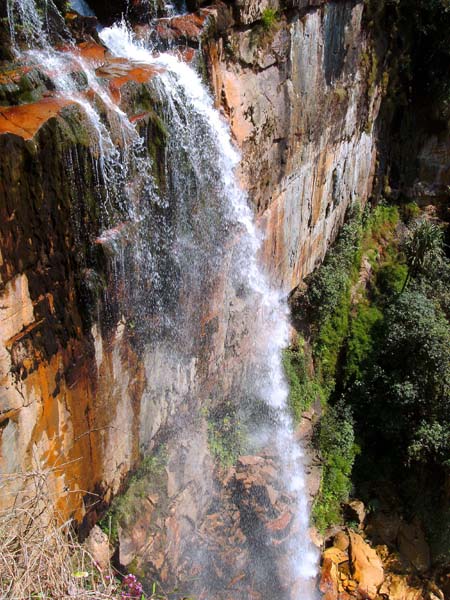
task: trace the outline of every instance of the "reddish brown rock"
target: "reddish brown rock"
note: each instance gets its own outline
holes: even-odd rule
[[[348,534],[343,531],[340,531],[334,536],[333,541],[333,546],[344,552],[348,550],[350,542]]]
[[[197,13],[195,13],[158,20],[156,26],[156,32],[159,38],[165,40],[190,41],[197,45],[203,33],[204,28],[210,13],[206,10],[202,10]]]
[[[50,119],[58,115],[64,107],[75,104],[72,100],[60,98],[45,98],[35,103],[11,107],[0,107],[0,135],[10,133],[21,137],[26,140],[32,139],[43,125]]]
[[[319,589],[323,594],[323,600],[338,600],[339,588],[339,573],[336,564],[332,560],[327,558],[328,559],[324,559],[321,571],[321,577],[319,585]]]
[[[113,551],[110,546],[108,537],[96,524],[90,532],[89,535],[84,544],[91,557],[101,570],[105,570],[109,567],[111,558]]]
[[[358,591],[362,597],[371,600],[376,600],[378,589],[384,581],[384,571],[382,563],[375,550],[368,545],[360,535],[351,531],[349,532],[350,546],[349,550],[350,560],[350,568],[353,578],[358,584]]]

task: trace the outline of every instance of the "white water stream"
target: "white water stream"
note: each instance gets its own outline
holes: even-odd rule
[[[166,90],[166,97],[184,107],[186,112],[193,111],[208,125],[210,140],[214,141],[214,153],[211,157],[217,164],[224,201],[230,212],[230,219],[237,221],[245,232],[240,245],[237,266],[241,270],[240,277],[254,292],[248,297],[253,303],[253,317],[258,324],[255,330],[259,331],[257,352],[267,371],[266,376],[255,391],[276,413],[276,422],[270,434],[272,443],[276,444],[285,482],[288,490],[297,499],[297,533],[291,542],[290,555],[291,568],[304,583],[299,588],[298,600],[310,600],[313,592],[313,580],[317,571],[317,554],[308,538],[309,518],[301,449],[294,436],[293,423],[288,410],[288,388],[282,365],[282,351],[289,343],[289,316],[286,300],[279,291],[271,286],[260,265],[258,255],[261,243],[261,236],[257,229],[245,194],[238,184],[235,172],[240,158],[232,142],[229,129],[215,109],[211,97],[195,71],[188,65],[171,54],[164,54],[154,57],[151,51],[135,39],[132,32],[122,23],[103,30],[100,35],[102,40],[114,55],[136,62],[164,67],[164,71],[159,77]]]

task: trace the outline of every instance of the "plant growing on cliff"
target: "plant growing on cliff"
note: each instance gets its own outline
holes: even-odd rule
[[[130,476],[126,484],[125,490],[114,498],[109,509],[100,521],[99,525],[108,536],[113,544],[118,543],[118,536],[119,524],[123,527],[129,525],[136,516],[142,509],[142,501],[151,493],[160,492],[160,497],[164,499],[165,483],[165,472],[166,456],[164,447],[161,447],[157,452],[144,458],[139,467]]]
[[[443,248],[443,231],[440,226],[426,219],[415,221],[403,245],[403,249],[408,267],[407,276],[404,283],[403,290],[406,287],[410,279],[426,272],[442,261],[444,255]]]
[[[241,453],[244,445],[244,438],[243,427],[237,414],[236,407],[231,403],[227,403],[209,408],[206,412],[208,435],[208,445],[211,453],[221,467],[226,469],[234,464]]]
[[[278,23],[278,13],[275,9],[268,7],[263,10],[261,18],[262,25],[265,30],[268,31],[272,30]]]
[[[341,503],[348,499],[351,488],[351,475],[354,462],[359,449],[355,442],[354,426],[353,419],[350,409],[340,402],[333,406],[329,406],[319,423],[315,435],[316,445],[320,451],[323,462],[323,471],[320,491],[313,508],[313,519],[319,531],[324,531],[330,524],[341,522]]]
[[[418,459],[441,460],[445,451],[450,454],[450,441],[446,432],[437,426],[450,423],[450,328],[445,315],[433,299],[428,298],[419,290],[408,289],[386,308],[382,325],[374,350],[368,359],[365,374],[348,390],[348,397],[352,401],[359,426],[368,444],[402,463]],[[445,434],[437,445],[435,436],[438,430]],[[383,407],[383,422],[379,418],[379,406]]]
[[[307,351],[305,341],[300,335],[295,344],[286,349],[283,354],[283,364],[285,372],[289,385],[289,405],[294,422],[298,423],[302,415],[311,405],[316,399],[324,400],[324,390],[311,370],[312,364],[312,357]]]

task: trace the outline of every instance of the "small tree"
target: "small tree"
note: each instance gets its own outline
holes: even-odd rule
[[[410,231],[408,238],[404,242],[403,249],[405,256],[408,269],[407,275],[401,292],[403,292],[411,278],[425,272],[432,267],[435,262],[440,261],[443,257],[443,232],[440,226],[427,220],[421,220],[416,222]]]

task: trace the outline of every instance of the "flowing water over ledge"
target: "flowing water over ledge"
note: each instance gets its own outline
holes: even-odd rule
[[[228,130],[195,70],[170,53],[156,54],[135,39],[125,22],[103,30],[99,35],[111,54],[138,66],[153,69],[152,88],[163,110],[162,119],[167,140],[165,163],[166,188],[159,188],[152,175],[154,165],[135,126],[97,76],[94,66],[80,55],[73,45],[69,51],[54,51],[47,38],[46,30],[33,2],[12,0],[8,3],[12,32],[17,14],[28,26],[26,59],[40,66],[53,80],[57,95],[80,105],[91,126],[104,230],[96,242],[108,249],[113,267],[111,272],[121,305],[119,311],[123,323],[131,313],[145,362],[148,386],[141,409],[140,425],[141,449],[150,452],[154,444],[154,406],[165,401],[170,425],[167,440],[169,459],[181,472],[172,495],[181,495],[187,485],[195,489],[194,499],[200,506],[189,538],[181,540],[183,558],[177,563],[189,572],[183,583],[196,576],[190,592],[210,600],[225,597],[211,573],[219,552],[200,525],[212,511],[208,494],[225,483],[214,478],[210,459],[197,463],[207,436],[203,411],[213,411],[215,407],[227,407],[234,427],[240,431],[239,451],[252,457],[246,464],[258,465],[257,457],[276,465],[275,481],[288,509],[289,534],[275,546],[264,529],[253,536],[249,553],[251,566],[245,576],[262,598],[312,600],[317,558],[308,537],[308,511],[302,457],[287,406],[288,391],[281,363],[281,351],[288,343],[288,312],[285,298],[268,282],[258,258],[261,241],[245,196],[234,173],[239,160]],[[215,491],[216,513],[227,513],[229,499],[224,497]],[[72,65],[85,76],[90,94],[81,91]],[[249,538],[255,525],[251,515],[247,524]],[[252,597],[249,592],[239,591],[240,598]],[[190,572],[186,564],[190,558],[194,566]],[[183,511],[183,499],[177,506],[178,513]],[[240,506],[241,499],[233,497],[233,502]]]

